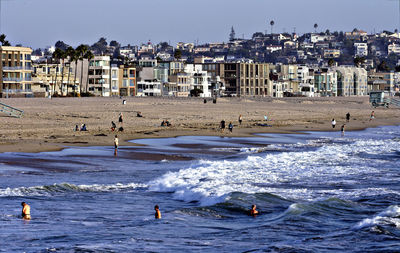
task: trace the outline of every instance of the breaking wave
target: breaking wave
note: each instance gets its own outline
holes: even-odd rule
[[[172,192],[175,199],[191,202],[197,201],[204,205],[212,205],[224,201],[231,192],[254,193],[261,193],[265,192],[277,195],[287,199],[320,200],[334,197],[342,199],[351,199],[362,196],[373,196],[388,193],[400,195],[400,193],[395,191],[369,184],[369,180],[382,172],[382,163],[371,156],[398,150],[398,142],[394,140],[356,139],[342,139],[323,140],[324,145],[315,145],[316,140],[303,144],[283,144],[285,152],[268,152],[256,154],[250,154],[244,159],[215,161],[207,160],[202,160],[188,168],[182,169],[176,172],[169,172],[149,183],[149,191]],[[364,180],[362,186],[358,180]]]
[[[394,227],[400,228],[400,207],[396,205],[389,207],[375,216],[371,218],[367,218],[358,223],[354,228],[357,229],[364,229],[362,228],[377,226],[377,225],[382,226],[386,225],[387,226],[396,226]]]
[[[46,196],[65,193],[70,192],[107,192],[128,191],[148,187],[144,184],[135,183],[123,184],[119,183],[107,185],[98,184],[88,185],[78,185],[66,183],[57,184],[40,186],[25,187],[11,188],[0,189],[0,196]]]

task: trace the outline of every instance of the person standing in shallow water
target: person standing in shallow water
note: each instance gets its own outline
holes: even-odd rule
[[[31,218],[30,211],[30,206],[24,202],[21,203],[22,209],[22,218],[28,220],[32,219]]]
[[[115,147],[114,154],[116,157],[117,153],[117,152],[119,144],[118,136],[116,135],[115,134],[114,143],[114,149]]]
[[[156,204],[154,208],[155,212],[155,219],[161,219],[161,213],[159,209],[159,206],[157,205]]]
[[[345,128],[346,124],[343,124],[341,127],[341,135],[344,136],[345,132]]]

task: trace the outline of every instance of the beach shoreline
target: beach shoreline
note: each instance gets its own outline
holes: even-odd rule
[[[400,125],[400,110],[396,108],[373,108],[369,105],[368,97],[299,98],[285,98],[281,99],[263,98],[219,98],[215,105],[208,99],[208,103],[204,103],[202,98],[181,98],[149,97],[145,98],[135,97],[124,98],[127,103],[123,104],[121,98],[24,98],[2,99],[1,102],[23,110],[25,115],[21,118],[15,118],[0,114],[0,153],[9,152],[23,152],[30,153],[61,150],[70,146],[113,146],[114,135],[118,135],[121,146],[135,146],[134,139],[157,138],[165,138],[181,136],[209,136],[250,137],[260,133],[297,133],[307,131],[340,131],[341,124],[346,124],[346,131],[351,131],[387,125]],[[111,121],[115,122],[119,128],[118,115],[122,112],[124,116],[124,132],[111,132]],[[222,119],[226,121],[226,126],[231,122],[235,125],[232,134],[226,128],[223,134],[219,129],[219,124]],[[89,129],[85,132],[73,131],[74,127],[85,123]],[[159,124],[166,119],[173,124],[169,127],[163,127]],[[369,117],[371,110],[375,111],[376,118],[370,122]],[[337,122],[336,128],[332,130],[331,121],[334,117]],[[345,115],[349,111],[351,115],[350,122],[346,122]],[[239,115],[243,115],[243,124],[239,126],[238,119]],[[143,114],[143,118],[136,117],[138,110]],[[264,121],[264,115],[268,115],[269,121]],[[265,124],[272,126],[259,126]]]

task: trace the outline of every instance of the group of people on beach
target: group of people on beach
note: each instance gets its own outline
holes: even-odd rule
[[[347,124],[342,124],[341,128],[341,132],[342,136],[344,136],[346,125]],[[351,116],[349,112],[345,115],[346,121],[347,123],[350,122],[350,118]],[[337,123],[335,119],[333,118],[331,122],[332,127],[333,129],[335,128]],[[375,113],[373,110],[370,115],[370,117],[369,121],[372,121],[375,117]]]
[[[31,220],[31,216],[30,207],[27,203],[23,202],[21,203],[22,209],[22,218],[25,220]],[[256,210],[256,205],[253,204],[250,210],[249,211],[249,215],[253,216],[254,217],[259,214],[259,211]],[[161,212],[158,205],[156,205],[154,206],[155,214],[155,219],[161,219]]]
[[[81,124],[81,125],[80,129],[78,125],[75,125],[74,131],[87,131],[87,129],[86,124]]]

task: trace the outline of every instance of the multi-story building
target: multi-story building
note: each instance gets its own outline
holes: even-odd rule
[[[89,79],[88,87],[88,91],[93,94],[97,96],[105,96],[118,95],[119,93],[118,71],[119,72],[117,65],[111,65],[110,56],[96,56],[89,62],[89,68],[88,81]]]
[[[314,72],[314,84],[315,92],[320,96],[337,96],[337,73],[328,68],[320,68]]]
[[[368,78],[367,71],[362,68],[358,68],[350,66],[341,66],[335,68],[337,75],[337,96],[358,96],[367,95],[368,91],[368,85],[367,87]]]
[[[240,63],[239,66],[240,71],[239,73],[240,87],[238,95],[243,96],[271,96],[272,92],[271,87],[272,85],[269,78],[270,69],[269,64],[262,63]]]
[[[33,79],[32,91],[34,94],[34,96],[45,96],[57,94],[58,95],[65,96],[68,94],[75,94],[79,93],[79,78],[75,78],[74,73],[70,67],[69,63],[61,64],[35,63],[37,64],[33,64]]]
[[[191,87],[190,78],[190,74],[186,73],[177,73],[175,74],[170,76],[169,81],[168,83],[164,85],[164,94],[166,95],[178,97],[188,97],[190,94],[190,85]]]
[[[389,45],[388,46],[388,54],[394,53],[395,54],[400,54],[400,44],[397,44],[393,43]]]
[[[211,97],[212,95],[212,84],[208,81],[210,80],[210,76],[208,72],[203,70],[201,65],[187,64],[185,67],[184,72],[188,74],[189,76],[190,89],[192,90],[197,89],[202,91],[203,92],[199,95],[202,97]]]
[[[32,49],[23,47],[0,46],[0,63],[0,97],[21,96],[19,97],[30,96],[32,95],[31,85],[32,86],[32,71],[31,59]]]
[[[364,57],[368,55],[368,44],[366,43],[354,43],[355,52],[355,56]]]
[[[392,94],[395,90],[395,73],[393,72],[379,72],[371,71],[369,72],[368,73],[368,89],[371,91],[378,91],[376,90],[382,91],[386,91]]]
[[[136,94],[136,68],[132,66],[127,66],[121,65],[119,68],[119,76],[118,80],[119,84],[119,95],[122,96],[135,96]]]
[[[325,49],[324,48],[323,53],[324,58],[339,58],[341,54],[341,51],[338,49]]]
[[[162,85],[160,81],[156,79],[155,71],[155,67],[142,67],[139,72],[137,84],[137,96],[161,96],[162,94]]]

